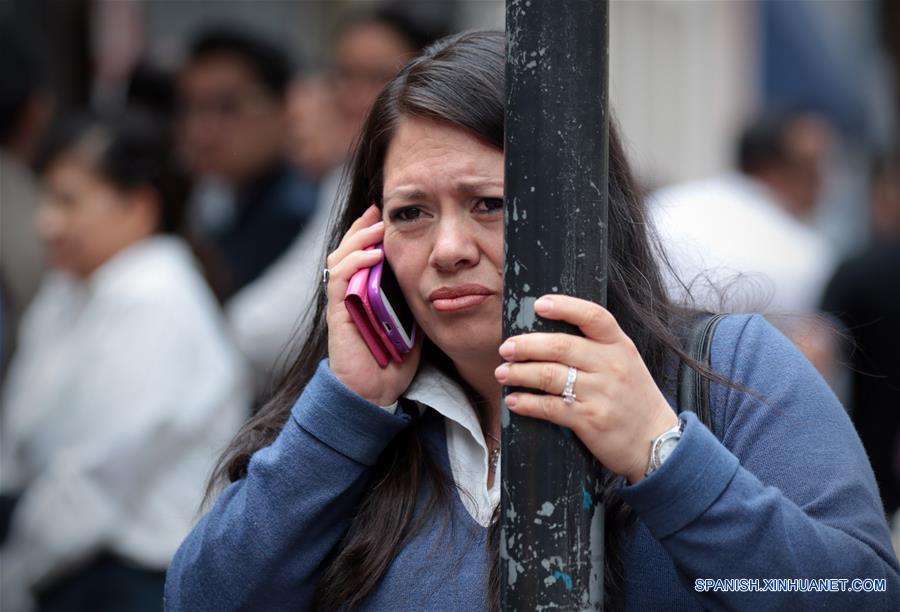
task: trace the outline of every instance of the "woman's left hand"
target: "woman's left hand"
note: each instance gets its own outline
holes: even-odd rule
[[[678,417],[668,404],[652,377],[632,340],[623,332],[610,312],[595,303],[564,295],[548,295],[535,302],[535,312],[542,318],[565,321],[580,328],[585,337],[562,333],[532,333],[511,337],[501,345],[499,352],[507,362],[496,369],[495,376],[501,384],[545,391],[547,395],[516,392],[505,397],[509,409],[520,415],[544,419],[572,430],[603,465],[615,473],[625,476],[632,485],[644,478],[649,462],[651,440],[678,424]],[[578,370],[574,391],[576,398],[572,404],[565,403],[562,397],[570,365]]]

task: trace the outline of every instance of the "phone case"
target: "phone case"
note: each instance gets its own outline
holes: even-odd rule
[[[387,308],[382,301],[381,281],[384,259],[372,267],[367,282],[368,303],[375,317],[377,326],[384,334],[399,353],[406,353],[411,351],[414,345],[417,328],[415,321],[412,326],[410,341],[408,344],[392,319]],[[381,322],[388,322],[392,324],[392,328],[389,332]]]
[[[358,330],[380,367],[386,368],[392,358],[399,363],[403,361],[393,344],[386,336],[370,307],[368,298],[367,283],[371,268],[362,268],[352,276],[346,293],[344,303]]]

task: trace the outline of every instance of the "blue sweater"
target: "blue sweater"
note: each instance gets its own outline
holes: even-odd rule
[[[731,316],[719,324],[713,344],[712,368],[735,382],[765,393],[765,402],[734,389],[711,385],[711,402],[721,442],[691,414],[685,414],[685,435],[666,463],[649,478],[619,491],[640,519],[626,550],[626,603],[629,610],[769,609],[900,610],[900,568],[892,550],[872,472],[854,429],[834,394],[791,343],[759,316]],[[252,456],[247,477],[229,486],[184,542],[169,568],[165,603],[168,611],[293,610],[307,609],[325,561],[349,525],[379,454],[409,422],[407,415],[393,415],[353,394],[331,374],[324,361],[292,410],[292,416],[275,442]],[[363,608],[373,610],[475,610],[485,608],[488,568],[487,533],[454,497],[450,528],[426,529],[405,546]],[[695,591],[696,579],[755,578],[790,578],[885,579],[886,592],[846,592],[729,592],[714,589]],[[442,417],[430,411],[422,418],[426,449],[444,466],[448,465]]]

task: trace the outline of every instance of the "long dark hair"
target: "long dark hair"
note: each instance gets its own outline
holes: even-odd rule
[[[470,32],[447,37],[428,48],[389,83],[374,104],[360,138],[349,176],[350,188],[344,208],[333,224],[329,248],[333,251],[351,224],[372,202],[381,203],[385,154],[399,121],[405,117],[425,118],[461,128],[486,143],[502,151],[505,104],[505,40],[502,32]],[[317,590],[315,606],[322,609],[353,609],[369,594],[383,576],[399,550],[436,511],[446,507],[449,481],[424,450],[415,424],[392,443],[375,466],[371,485],[346,535],[331,556]],[[649,235],[642,200],[636,189],[616,128],[611,127],[609,150],[609,270],[608,307],[635,344],[660,387],[679,359],[687,360],[675,329],[683,328],[689,315],[670,304],[666,294]],[[321,287],[305,319],[306,336],[292,368],[288,371],[272,399],[248,422],[226,451],[211,482],[210,491],[227,480],[234,481],[245,476],[251,454],[274,441],[289,416],[290,409],[327,353],[324,291]],[[624,605],[623,545],[633,514],[615,493],[616,477],[605,476],[606,536],[605,600],[608,609],[620,609]],[[493,549],[488,608],[498,607],[499,573],[497,559],[498,530],[496,520],[490,530]],[[423,358],[459,380],[447,358],[434,345],[425,343]],[[431,492],[426,509],[416,514],[417,495],[423,486]],[[711,374],[697,364],[691,364],[707,375]]]

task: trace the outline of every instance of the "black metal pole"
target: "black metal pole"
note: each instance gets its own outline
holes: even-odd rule
[[[504,337],[534,331],[579,332],[570,326],[536,318],[533,306],[535,299],[548,292],[571,295],[606,304],[606,216],[608,169],[608,0],[507,0],[507,113],[506,117],[504,323]],[[571,432],[541,420],[519,417],[503,409],[503,430],[501,570],[501,602],[504,610],[601,610],[603,594],[603,507],[599,502],[599,464]]]

